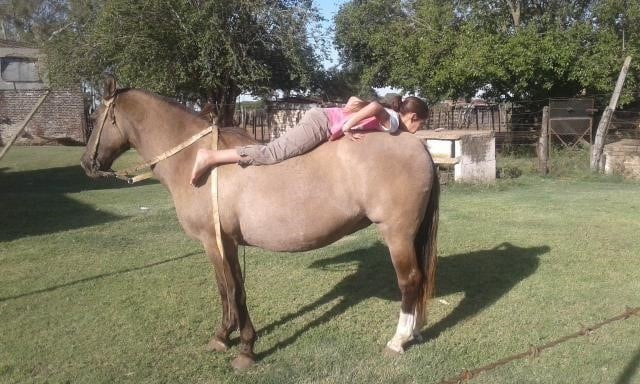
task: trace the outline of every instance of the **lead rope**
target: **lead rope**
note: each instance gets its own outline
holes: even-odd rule
[[[246,280],[246,272],[247,274],[246,265],[246,248],[243,244],[242,248],[243,252],[243,267],[242,280],[244,284]]]
[[[101,138],[101,134],[113,104],[115,100],[116,96],[115,96],[108,100],[103,100],[103,103],[107,109],[102,117],[100,125],[98,127],[97,136],[92,149],[92,160],[95,161],[97,154],[99,143]]]
[[[210,178],[212,197],[212,216],[214,224],[214,230],[216,238],[216,243],[222,262],[222,275],[226,291],[228,314],[230,320],[231,317],[231,304],[229,294],[228,284],[226,275],[225,256],[221,235],[221,230],[218,199],[218,177],[217,166],[212,168]],[[214,124],[212,132],[212,149],[217,151],[218,147],[219,129]]]

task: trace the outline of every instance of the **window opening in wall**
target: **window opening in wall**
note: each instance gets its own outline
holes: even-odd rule
[[[36,60],[27,58],[13,57],[2,57],[0,60],[0,68],[1,70],[0,75],[3,81],[10,82],[40,82],[41,80],[38,71]]]

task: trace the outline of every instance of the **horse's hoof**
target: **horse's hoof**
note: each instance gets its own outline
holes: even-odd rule
[[[206,345],[205,350],[209,352],[225,352],[228,350],[228,346],[225,343],[218,339],[214,337],[215,338],[212,338],[210,342]]]
[[[255,364],[255,362],[254,358],[249,356],[245,354],[239,354],[231,363],[231,365],[235,372],[241,372],[245,371],[251,367]]]
[[[388,355],[392,355],[396,356],[404,353],[404,349],[401,343],[400,343],[396,341],[389,341],[386,346],[385,349],[385,353]]]
[[[389,347],[390,346],[386,346],[383,352],[384,356],[391,357],[397,357],[402,355],[403,353],[403,351],[398,351]]]

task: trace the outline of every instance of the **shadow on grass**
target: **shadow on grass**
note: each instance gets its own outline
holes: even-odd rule
[[[636,352],[634,356],[627,365],[624,370],[618,378],[615,384],[630,384],[637,381],[632,381],[633,377],[638,371],[640,364],[640,347]]]
[[[65,194],[91,190],[127,188],[127,184],[117,180],[103,179],[92,180],[86,176],[80,166],[69,166],[67,167],[51,168],[20,172],[6,172],[6,168],[0,169],[0,237],[0,241],[8,241],[27,236],[40,235],[118,220],[118,216],[97,210],[90,206],[69,198]]]
[[[550,246],[544,246],[524,248],[515,246],[509,243],[502,243],[495,248],[445,257],[438,267],[437,295],[444,296],[462,291],[466,294],[455,309],[444,318],[429,327],[422,333],[425,340],[437,338],[443,331],[454,326],[459,322],[473,316],[497,301],[502,296],[513,288],[516,284],[534,273],[539,264],[538,257],[550,251]]]
[[[50,292],[60,289],[84,283],[109,277],[147,269],[188,258],[196,255],[200,255],[202,252],[193,252],[184,255],[164,260],[141,266],[105,273],[80,279],[66,283],[28,292],[16,295],[4,297],[0,297],[0,303],[6,301],[18,299],[43,293]]]
[[[454,326],[460,321],[475,315],[495,302],[521,281],[535,272],[539,263],[538,257],[551,249],[547,246],[521,248],[508,243],[504,243],[492,249],[448,256],[439,258],[437,278],[437,296],[443,296],[458,292],[465,292],[465,297],[450,314],[425,330],[423,334],[427,340],[435,338],[445,330]],[[317,261],[310,266],[319,269],[333,269],[357,263],[357,270],[345,278],[319,299],[261,329],[258,334],[262,336],[293,320],[326,304],[338,300],[329,310],[304,326],[288,338],[280,341],[267,350],[259,353],[258,357],[263,358],[293,343],[305,332],[325,323],[368,298],[375,297],[387,300],[400,301],[400,295],[395,274],[386,247],[380,243],[372,247],[343,254],[330,259]]]

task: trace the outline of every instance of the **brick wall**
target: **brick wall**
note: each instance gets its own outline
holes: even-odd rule
[[[21,145],[81,144],[85,142],[85,130],[83,96],[80,90],[52,90],[26,127],[25,132],[17,139],[16,144]],[[19,127],[46,90],[9,90],[0,92],[0,145],[4,145]]]

